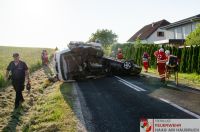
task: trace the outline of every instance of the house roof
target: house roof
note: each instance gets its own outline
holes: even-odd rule
[[[164,18],[163,20],[156,22],[153,23],[145,26],[133,35],[128,41],[128,42],[132,42],[136,40],[138,37],[140,40],[144,40],[146,39],[154,32],[160,27],[165,26],[170,24],[171,23],[166,20]]]
[[[200,14],[194,16],[178,21],[165,26],[161,27],[161,29],[168,29],[179,26],[190,23],[196,21],[200,21]]]

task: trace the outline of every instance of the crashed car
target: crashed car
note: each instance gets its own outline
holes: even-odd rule
[[[90,43],[76,42],[70,42],[67,49],[60,51],[56,52],[54,58],[55,71],[59,80],[64,80],[62,81],[71,80],[75,80],[87,78],[88,76],[109,75],[120,75],[118,74],[125,75],[135,75],[140,74],[142,68],[136,64],[135,64],[133,60],[118,60],[113,58],[105,57],[104,58],[104,53],[100,43],[96,43],[92,42]]]

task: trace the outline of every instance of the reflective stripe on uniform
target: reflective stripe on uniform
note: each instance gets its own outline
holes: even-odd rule
[[[157,63],[166,63],[166,60],[157,60]]]
[[[160,77],[163,78],[165,77],[165,74],[161,74]]]
[[[142,61],[145,62],[149,62],[147,61]]]

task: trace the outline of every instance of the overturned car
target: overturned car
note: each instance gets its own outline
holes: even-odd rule
[[[97,43],[70,42],[68,47],[70,48],[60,51],[56,52],[54,57],[55,65],[55,70],[59,79],[64,81],[69,80],[77,80],[87,78],[88,76],[109,75],[135,75],[140,74],[142,68],[135,64],[133,60],[127,60],[129,61],[123,60],[118,60],[114,58],[104,57],[103,48],[102,50],[101,44]]]

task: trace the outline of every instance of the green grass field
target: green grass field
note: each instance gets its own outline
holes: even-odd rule
[[[14,52],[18,52],[20,55],[20,59],[26,62],[31,72],[41,67],[41,53],[44,48],[33,48],[15,47],[10,47],[0,46],[0,88],[6,85],[6,82],[4,81],[4,77],[6,70],[6,68],[10,61],[14,60],[13,59],[12,55]],[[48,50],[49,55],[53,55],[51,54],[55,51],[52,49],[48,49],[46,48],[47,52]]]

